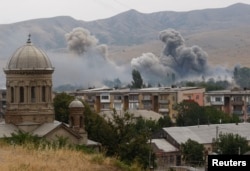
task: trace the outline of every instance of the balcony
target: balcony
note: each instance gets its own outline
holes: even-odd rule
[[[153,101],[149,98],[146,98],[142,99],[143,102],[148,101]]]
[[[242,101],[231,101],[231,105],[244,105],[244,101],[240,100]]]
[[[224,105],[224,101],[211,101],[211,103],[210,101],[211,105]]]
[[[122,103],[122,99],[114,99],[114,103]]]
[[[239,115],[243,115],[244,114],[242,110],[235,110],[231,113]]]
[[[169,104],[169,100],[162,99],[162,101],[160,98],[159,103],[164,104]]]
[[[168,113],[169,111],[169,109],[167,108],[160,108],[159,111],[161,113]]]

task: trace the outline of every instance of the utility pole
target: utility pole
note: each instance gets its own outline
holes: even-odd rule
[[[218,138],[218,131],[219,127],[217,125],[216,128],[216,142]]]

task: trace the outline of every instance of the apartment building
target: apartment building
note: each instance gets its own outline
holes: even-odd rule
[[[205,93],[204,96],[204,105],[207,106],[213,106],[217,108],[218,110],[222,111],[231,115],[233,114],[237,114],[243,121],[246,121],[250,116],[250,90],[221,90],[219,91],[210,91]]]
[[[159,87],[136,89],[131,89],[127,88],[121,89],[114,89],[106,87],[101,88],[80,90],[73,92],[74,95],[88,103],[90,107],[98,113],[114,109],[117,111],[138,110],[151,110],[157,113],[164,115],[168,115],[174,122],[178,112],[174,109],[174,105],[183,101],[184,100],[191,100],[197,103],[202,106],[204,105],[204,100],[203,102],[205,90],[204,88],[190,87]]]

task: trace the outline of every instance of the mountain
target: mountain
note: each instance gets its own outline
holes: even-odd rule
[[[117,64],[121,65],[125,63],[129,63],[132,58],[140,56],[144,53],[149,52],[159,55],[162,53],[163,44],[159,39],[159,32],[168,28],[172,28],[181,33],[185,40],[185,42],[188,46],[197,45],[208,53],[210,63],[232,66],[240,63],[246,66],[250,67],[249,57],[250,51],[250,5],[239,3],[223,8],[196,10],[185,12],[164,11],[146,14],[133,10],[126,11],[110,18],[92,21],[89,22],[78,20],[68,16],[62,16],[29,20],[10,24],[0,24],[0,60],[2,61],[10,57],[14,50],[25,43],[30,32],[32,41],[36,45],[44,49],[49,52],[64,52],[67,48],[67,43],[65,38],[65,34],[70,32],[77,27],[82,27],[89,30],[98,40],[100,44],[106,44],[109,49],[108,57],[114,60]],[[1,66],[4,64],[1,61]]]

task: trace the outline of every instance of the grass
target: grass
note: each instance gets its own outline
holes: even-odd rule
[[[5,143],[1,142],[0,145],[0,169],[7,171],[104,171],[139,171],[140,169],[135,166],[130,167],[123,164],[119,161],[113,158],[106,157],[100,153],[96,154],[96,153],[91,154],[81,151],[73,150],[68,148],[64,148],[56,149],[49,146],[41,148],[34,148],[32,144],[23,146],[17,146],[9,145]]]

